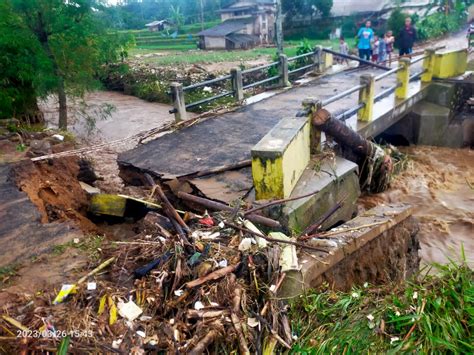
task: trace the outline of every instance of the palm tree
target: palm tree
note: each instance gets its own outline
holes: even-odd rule
[[[173,5],[170,5],[171,17],[172,20],[178,30],[179,30],[182,25],[184,24],[184,18],[183,14],[182,14],[179,6],[174,7]]]

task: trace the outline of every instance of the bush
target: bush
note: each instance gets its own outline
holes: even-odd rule
[[[293,334],[299,338],[290,353],[295,354],[365,354],[369,353],[392,354],[402,353],[407,354],[465,354],[474,352],[473,322],[474,310],[474,271],[464,264],[458,265],[454,262],[448,265],[437,265],[440,275],[420,275],[420,280],[413,280],[402,285],[390,285],[379,287],[354,288],[351,292],[336,292],[328,288],[302,296],[291,304],[290,312]]]
[[[418,31],[418,35],[419,39],[424,40],[435,37],[438,37],[450,32],[453,32],[461,29],[466,21],[466,16],[464,11],[455,11],[450,14],[446,16],[444,13],[436,13],[425,18],[419,23],[417,27]]]

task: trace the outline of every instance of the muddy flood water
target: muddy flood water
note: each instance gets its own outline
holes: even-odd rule
[[[457,149],[421,146],[413,146],[400,149],[409,156],[408,168],[392,182],[392,187],[387,191],[377,195],[361,197],[360,203],[366,208],[371,208],[377,204],[402,202],[411,204],[414,209],[414,215],[419,222],[420,227],[419,236],[421,247],[420,253],[423,264],[435,262],[446,263],[449,258],[460,259],[463,246],[468,264],[474,267],[474,151],[467,149]]]

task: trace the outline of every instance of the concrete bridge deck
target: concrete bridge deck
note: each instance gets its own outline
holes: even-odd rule
[[[216,116],[194,125],[171,133],[119,155],[118,162],[121,167],[132,167],[136,169],[150,172],[166,179],[211,170],[223,166],[236,164],[250,159],[250,149],[284,117],[293,117],[301,107],[302,100],[309,97],[324,100],[359,84],[361,75],[371,73],[377,75],[383,72],[377,69],[365,68],[358,70],[351,70],[321,77],[303,85],[282,92],[256,103],[241,107],[235,111]],[[386,125],[376,119],[369,123],[360,123],[354,116],[347,121],[349,125],[361,132],[366,136],[373,136],[384,130]],[[341,113],[357,104],[358,93],[357,92],[325,107],[334,113]],[[374,115],[384,117],[400,103],[396,103],[393,94],[376,104]],[[376,83],[377,93],[395,85],[395,76],[390,76]],[[410,96],[414,95],[421,91],[420,82],[412,82],[410,86]],[[420,70],[421,62],[412,66],[412,73]],[[397,115],[390,120],[396,121]]]

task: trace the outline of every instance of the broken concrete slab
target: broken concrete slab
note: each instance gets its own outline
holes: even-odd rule
[[[420,259],[418,255],[419,243],[417,236],[418,228],[416,221],[412,217],[412,208],[408,205],[401,204],[388,206],[381,205],[326,233],[311,242],[316,246],[327,247],[328,253],[321,252],[309,254],[307,252],[299,254],[299,262],[302,266],[300,271],[289,271],[280,290],[280,297],[288,298],[297,296],[312,288],[316,288],[324,282],[337,289],[347,289],[352,285],[367,283],[376,284],[405,279],[415,273],[418,269]]]

